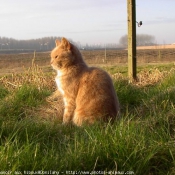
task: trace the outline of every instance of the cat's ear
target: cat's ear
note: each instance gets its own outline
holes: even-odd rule
[[[60,45],[61,41],[60,43],[60,40],[57,39],[55,40],[56,46]]]
[[[61,41],[61,43],[64,47],[66,49],[71,50],[71,44],[67,39],[63,37]]]

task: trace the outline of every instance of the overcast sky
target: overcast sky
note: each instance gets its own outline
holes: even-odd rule
[[[83,44],[94,44],[118,43],[120,38],[127,33],[127,0],[0,0],[0,37],[10,37],[16,39],[32,39],[50,36],[63,36],[71,39],[76,42],[78,41]],[[136,0],[136,8],[137,10],[136,15],[137,21],[143,21],[143,26],[137,28],[137,34],[149,34],[155,36],[157,43],[167,44],[170,43],[175,43],[175,0]]]

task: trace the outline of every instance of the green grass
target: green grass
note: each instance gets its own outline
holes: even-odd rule
[[[0,99],[2,99],[8,94],[8,90],[6,89],[4,88],[6,87],[0,86]]]
[[[137,73],[139,73],[144,70],[148,70],[157,68],[161,71],[168,71],[172,68],[174,64],[172,63],[162,64],[153,63],[149,64],[141,64],[137,66]],[[121,73],[125,76],[129,75],[128,74],[128,66],[127,68],[126,64],[121,65],[123,64],[119,65],[121,66],[103,66],[103,70],[104,69],[110,73],[113,74],[117,72]]]
[[[1,85],[0,90],[1,94],[0,99],[0,170],[21,171],[19,172],[40,170],[47,171],[52,170],[66,173],[66,171],[105,171],[109,173],[109,171],[130,172],[129,174],[146,175],[163,175],[167,174],[171,175],[175,174],[175,83],[175,74],[173,73],[155,85],[140,87],[130,84],[124,79],[120,79],[114,82],[115,89],[118,95],[121,106],[121,119],[113,124],[95,124],[91,126],[78,127],[71,125],[62,125],[58,120],[40,120],[38,113],[30,112],[35,110],[46,103],[45,98],[51,93],[47,88],[39,89],[33,85],[25,85],[13,91],[8,91]]]
[[[11,94],[4,100],[0,102],[0,114],[5,117],[9,116],[20,117],[25,116],[26,114],[27,109],[31,109],[38,106],[39,105],[45,100],[44,98],[50,94],[48,90],[46,89],[39,90],[38,88],[33,85],[23,85],[23,86],[16,90]],[[7,93],[5,89],[4,88],[4,97]]]

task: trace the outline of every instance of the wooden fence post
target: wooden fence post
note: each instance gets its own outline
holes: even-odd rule
[[[133,81],[131,80],[136,80],[136,49],[136,5],[135,0],[127,0],[127,5],[128,21],[128,75],[129,77],[131,83]]]

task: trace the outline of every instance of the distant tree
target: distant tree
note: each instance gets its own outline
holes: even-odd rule
[[[128,43],[128,37],[129,36],[125,35],[121,37],[119,41],[119,45],[120,44],[125,47],[127,47]]]
[[[137,44],[138,46],[151,45],[155,44],[155,37],[151,35],[145,34],[140,34],[138,35],[137,36]]]
[[[137,36],[136,43],[137,41],[137,46],[151,45],[155,44],[155,37],[151,35],[145,34],[137,34],[136,38]],[[128,37],[129,36],[125,35],[121,37],[119,41],[119,44],[125,47],[127,47],[128,43]]]

